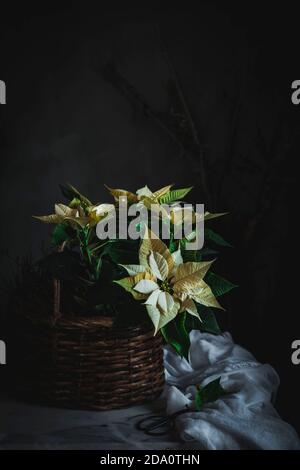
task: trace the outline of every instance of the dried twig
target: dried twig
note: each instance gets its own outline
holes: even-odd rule
[[[286,155],[286,152],[280,152],[279,148],[282,137],[282,119],[280,118],[274,130],[273,136],[269,148],[267,146],[263,134],[258,126],[257,129],[260,151],[264,159],[265,167],[262,178],[260,189],[258,193],[256,204],[256,211],[253,217],[249,221],[245,237],[245,241],[247,244],[256,232],[256,228],[265,217],[273,205],[276,197],[278,197],[283,188],[278,186],[279,174],[281,179],[282,169],[281,165]]]
[[[124,96],[142,111],[144,115],[154,122],[156,126],[160,128],[180,149],[180,156],[185,155],[190,158],[190,162],[195,166],[194,152],[189,148],[187,146],[173,130],[163,119],[161,113],[153,110],[142,95],[130,84],[128,80],[119,73],[113,63],[109,62],[102,68],[101,72],[104,79],[109,82]],[[209,205],[208,198],[205,194],[207,204]],[[205,185],[202,187],[204,193]],[[196,169],[192,170],[196,172]]]
[[[162,53],[166,63],[168,67],[178,95],[180,101],[182,105],[186,118],[189,125],[190,131],[197,149],[197,156],[199,157],[200,175],[200,179],[204,195],[206,200],[206,204],[211,208],[211,199],[207,179],[205,168],[204,155],[203,148],[200,142],[197,129],[188,105],[186,98],[184,94],[175,69],[170,59],[164,42],[161,35],[160,30],[158,25],[156,25],[157,34]]]
[[[241,81],[236,97],[232,114],[230,126],[230,131],[227,151],[225,156],[225,160],[219,182],[217,196],[216,195],[217,202],[221,200],[222,196],[222,193],[226,177],[233,164],[234,154],[234,148],[236,139],[238,124],[238,120],[240,113],[242,101],[243,90],[244,90],[248,67],[248,62],[246,62],[242,74]]]
[[[186,151],[181,141],[176,135],[163,121],[160,117],[158,112],[154,111],[150,106],[142,95],[137,92],[135,88],[131,85],[127,79],[119,73],[113,63],[109,62],[102,70],[102,75],[104,79],[108,81],[116,87],[120,93],[131,101],[141,109],[145,116],[149,118],[168,135],[171,140],[179,146],[182,150]]]

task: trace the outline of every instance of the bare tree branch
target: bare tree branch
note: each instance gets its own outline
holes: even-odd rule
[[[208,186],[207,175],[205,170],[204,153],[203,148],[200,142],[197,129],[191,113],[186,99],[181,86],[175,69],[170,59],[164,42],[161,35],[159,25],[156,25],[158,39],[164,59],[169,69],[171,77],[175,85],[176,89],[190,128],[191,134],[193,137],[195,145],[197,149],[197,156],[199,156],[200,172],[200,179],[204,195],[205,195],[206,203],[211,207],[211,198]]]

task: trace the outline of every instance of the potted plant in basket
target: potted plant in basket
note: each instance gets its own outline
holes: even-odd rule
[[[133,193],[127,190],[107,188],[113,198],[112,202],[94,203],[72,186],[68,185],[60,187],[67,202],[55,204],[54,214],[35,217],[45,223],[55,224],[52,234],[53,251],[37,263],[39,270],[48,274],[53,280],[54,291],[53,316],[47,327],[43,324],[43,332],[33,334],[35,351],[42,355],[47,366],[35,379],[35,386],[39,394],[51,401],[66,406],[100,409],[107,409],[145,401],[155,397],[161,392],[163,384],[162,337],[182,356],[188,359],[189,341],[189,330],[196,328],[218,333],[219,331],[213,312],[214,308],[222,308],[216,298],[230,290],[235,286],[211,271],[216,252],[207,245],[211,242],[226,245],[225,239],[210,229],[204,228],[205,245],[200,249],[189,249],[188,244],[195,235],[195,226],[198,214],[193,205],[188,212],[182,211],[182,201],[192,188],[174,189],[170,185],[153,192],[146,186]],[[126,239],[118,234],[111,238],[101,239],[99,229],[122,220],[122,207],[125,203],[127,207],[151,210],[152,218],[136,223],[130,211],[126,223],[133,225],[140,236]],[[191,229],[189,235],[178,238],[174,234],[188,219]],[[207,212],[201,215],[204,222],[225,214],[211,214]],[[154,219],[159,220],[159,229],[154,232]],[[32,371],[32,363],[28,359],[27,365]],[[167,228],[168,238],[163,238]],[[47,375],[47,387],[43,386]]]

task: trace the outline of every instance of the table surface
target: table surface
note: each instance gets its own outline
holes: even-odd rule
[[[191,444],[180,441],[176,435],[171,435],[160,437],[151,437],[136,429],[137,422],[144,416],[155,413],[159,413],[162,409],[159,401],[155,403],[141,406],[135,406],[120,410],[98,412],[52,408],[28,404],[12,400],[4,397],[0,398],[0,449],[59,449],[108,450],[129,449],[155,450],[164,449],[183,449],[194,448]]]

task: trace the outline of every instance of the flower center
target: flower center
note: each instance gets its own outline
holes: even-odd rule
[[[173,294],[173,290],[171,286],[167,280],[163,280],[165,281],[159,281],[159,284],[160,290],[167,292],[171,294]]]

